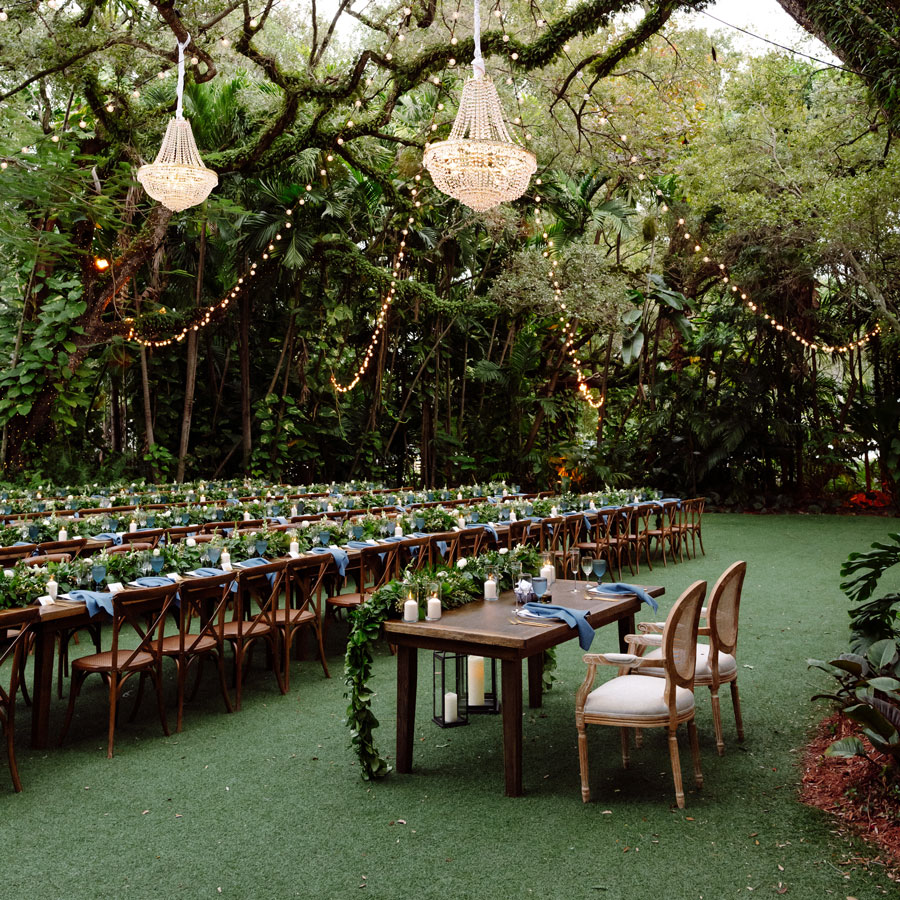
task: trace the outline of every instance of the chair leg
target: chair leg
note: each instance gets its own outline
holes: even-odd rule
[[[164,701],[161,671],[161,666],[150,670],[151,677],[154,682],[156,690],[158,709],[163,730],[165,736],[170,736],[170,731],[168,727]]]
[[[146,676],[146,669],[140,672],[137,695],[135,701],[131,714],[128,721],[132,722],[136,719],[138,710],[142,701],[144,688],[144,684]]]
[[[578,745],[582,799],[585,804],[590,801],[590,790],[589,775],[588,752],[585,724],[577,725],[578,735]]]
[[[697,789],[702,789],[703,783],[703,778],[701,766],[698,735],[695,720],[692,718],[688,723],[688,729],[694,770],[695,782]]]
[[[701,549],[701,551],[705,556],[705,550],[703,545],[702,536],[702,529],[698,526],[696,530],[697,537],[699,541]]]
[[[711,702],[717,750],[719,756],[724,756],[724,742],[720,702],[717,686],[710,685]]]
[[[117,705],[120,685],[117,678],[109,677],[109,708],[108,731],[108,746],[107,759],[113,759],[114,740],[117,712]]]
[[[744,741],[744,730],[739,696],[737,680],[731,682],[730,686],[733,706],[735,716],[737,732],[739,741]]]
[[[634,729],[635,742],[635,746],[638,750],[643,746],[643,730],[639,728]]]
[[[668,733],[668,738],[669,750],[676,796],[676,802],[679,809],[683,809],[685,804],[679,753],[677,739],[677,728],[669,728]]]
[[[69,701],[65,718],[59,739],[59,745],[62,745],[66,736],[72,720],[75,700],[80,692],[81,686],[86,674],[77,670],[73,670],[70,684]]]
[[[6,721],[2,723],[6,732],[8,763],[14,789],[17,793],[22,791],[22,785],[19,777],[15,755],[14,738],[14,721],[15,699],[15,691],[13,691],[10,698],[11,702],[7,714]]]
[[[221,650],[217,652],[217,669],[218,669],[220,685],[225,703],[228,714],[234,712],[227,686],[224,663],[224,652]]]
[[[243,655],[244,648],[242,644],[235,643],[234,648],[235,657],[234,662],[234,681],[236,693],[235,709],[241,711],[242,696],[243,668]]]
[[[324,636],[322,623],[320,620],[315,627],[314,625],[318,642],[320,659],[326,679],[331,677],[330,676],[327,664],[324,645]]]
[[[645,550],[645,555],[648,567],[651,572],[652,570],[652,563],[650,553],[650,542],[648,537],[643,541]]]
[[[625,727],[620,728],[621,746],[622,759],[623,763],[623,768],[627,769],[629,766],[630,740],[629,729]]]
[[[176,658],[177,674],[177,690],[176,733],[181,733],[183,725],[183,711],[185,695],[185,690],[189,664],[188,658]]]

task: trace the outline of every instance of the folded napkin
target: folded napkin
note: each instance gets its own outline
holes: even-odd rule
[[[199,577],[208,577],[225,574],[223,569],[212,567],[201,567],[191,571],[189,574]],[[167,583],[172,583],[167,579],[163,579]]]
[[[278,523],[282,525],[286,525],[289,524],[287,518],[279,515],[275,517]]]
[[[648,604],[654,611],[658,611],[658,604],[655,599],[646,592],[642,587],[625,583],[612,583],[610,584],[603,584],[588,590],[588,593],[596,595],[627,595],[631,594],[635,595],[644,602]]]
[[[371,547],[371,545],[365,541],[352,539],[354,540],[349,540],[345,546],[350,548],[357,549],[367,549]]]
[[[496,542],[499,538],[496,530],[490,523],[473,523],[465,525],[467,529],[476,529],[481,528],[488,532]]]
[[[333,557],[340,576],[343,577],[346,573],[347,566],[349,562],[349,557],[346,551],[340,548],[314,547],[310,552],[316,554],[331,553]]]
[[[143,587],[155,587],[169,585],[174,583],[173,580],[165,576],[143,576],[136,579],[134,583]]]
[[[446,541],[438,541],[437,544],[438,549],[442,556],[446,556],[448,546]],[[417,532],[412,536],[421,538],[422,537],[430,537],[430,533],[422,532]],[[417,551],[417,548],[414,548],[414,551]]]
[[[91,540],[100,541],[112,541],[114,545],[122,545],[122,538],[117,533],[111,532],[107,532],[91,536]]]
[[[581,649],[585,651],[589,650],[595,633],[593,627],[587,622],[587,611],[552,604],[532,603],[525,603],[523,609],[532,615],[543,618],[556,618],[560,619],[571,627],[577,628]]]
[[[96,615],[101,609],[110,615],[113,615],[113,604],[112,602],[113,594],[109,592],[97,592],[79,589],[69,591],[69,598],[77,602],[85,602],[88,614],[92,617]]]

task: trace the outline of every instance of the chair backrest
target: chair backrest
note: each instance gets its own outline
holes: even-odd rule
[[[745,561],[737,561],[727,568],[714,585],[708,607],[707,619],[710,631],[711,657],[720,652],[733,655],[736,651],[741,594],[747,566]]]
[[[458,555],[462,557],[468,557],[477,555],[480,551],[484,542],[487,533],[483,525],[477,525],[474,527],[468,527],[460,530],[459,535]]]
[[[310,556],[304,556],[289,560],[286,565],[285,574],[289,595],[290,606],[295,609],[304,610],[311,601],[312,597],[321,591],[326,576],[332,564],[333,559],[330,554],[318,554]]]
[[[119,554],[133,552],[148,551],[152,550],[154,545],[148,542],[134,542],[130,543],[124,543],[120,545],[107,547],[105,551],[108,554]]]
[[[37,556],[27,557],[21,561],[27,566],[33,567],[38,566],[44,566],[50,563],[66,563],[71,561],[72,555],[68,553],[48,553]]]
[[[547,517],[543,519],[540,525],[541,533],[541,543],[540,550],[543,552],[551,552],[563,550],[564,520],[560,515],[556,517]]]
[[[4,610],[2,628],[11,630],[16,629],[9,640],[0,645],[0,667],[12,656],[12,665],[9,678],[9,691],[0,681],[0,711],[7,710],[14,704],[24,663],[24,657],[27,647],[27,633],[32,624],[40,618],[39,607],[31,606],[26,608]],[[2,713],[0,712],[0,722],[6,723]]]
[[[241,570],[238,579],[238,601],[234,606],[233,621],[239,623],[238,634],[249,634],[262,623],[274,627],[284,584],[287,560],[283,559]],[[256,598],[258,610],[254,613],[251,609],[251,598]]]
[[[573,549],[581,539],[584,526],[585,515],[580,512],[575,514],[569,514],[563,517],[563,526],[564,532],[563,539],[566,549]]]
[[[693,689],[695,671],[697,638],[700,615],[707,586],[706,581],[696,581],[682,593],[670,611],[665,624],[662,640],[663,655],[666,661],[665,665],[667,686],[667,695],[674,695],[674,687],[679,686]]]
[[[11,566],[18,560],[29,556],[38,549],[36,544],[32,543],[15,546],[11,546],[0,548],[0,565]]]
[[[370,593],[387,583],[398,575],[399,542],[392,542],[360,551],[359,563],[360,567],[360,577],[359,590],[361,594]]]
[[[685,512],[689,526],[695,528],[700,527],[703,512],[705,507],[705,498],[693,498],[684,502]]]
[[[410,569],[416,572],[427,566],[431,562],[430,553],[431,540],[429,536],[415,538],[411,537],[398,543],[398,568],[402,570]]]
[[[179,613],[179,653],[189,654],[202,644],[204,637],[213,636],[220,645],[223,639],[226,607],[232,593],[231,588],[237,576],[237,572],[227,572],[220,575],[186,579],[179,584],[178,596],[180,600]],[[191,624],[196,617],[202,624],[198,633],[191,633]]]
[[[431,546],[430,555],[432,564],[441,563],[448,565],[453,565],[458,557],[459,553],[460,533],[451,531],[432,534],[429,539]],[[445,548],[443,553],[439,544],[444,544]]]
[[[632,524],[634,520],[635,508],[631,506],[619,507],[615,512],[611,513],[611,519],[612,519],[610,531],[611,536],[617,539],[626,539],[632,532]]]
[[[511,523],[508,528],[506,545],[510,551],[520,544],[525,543],[528,537],[532,523],[526,519]]]
[[[161,528],[159,529],[146,529],[134,532],[126,532],[121,535],[123,544],[149,543],[152,549],[158,544],[161,537],[166,534],[166,530]]]
[[[661,511],[662,521],[662,527],[663,531],[675,531],[678,525],[679,515],[679,505],[678,501],[667,501],[662,503]]]
[[[178,584],[124,591],[114,594],[112,599],[113,609],[111,660],[112,673],[128,669],[139,653],[150,653],[161,659],[162,645],[168,612],[178,591]],[[118,658],[119,642],[122,631],[128,624],[139,637],[139,642],[122,661]]]
[[[651,529],[651,519],[659,508],[652,504],[640,504],[633,508],[633,528],[634,534],[638,537],[646,536]]]
[[[74,538],[63,541],[58,541],[44,542],[39,545],[40,554],[66,553],[70,554],[71,558],[77,557],[84,547],[87,541],[83,536],[79,538]]]
[[[201,525],[185,525],[181,526],[176,526],[165,529],[166,543],[176,543],[185,539],[190,536],[196,537],[200,532]]]

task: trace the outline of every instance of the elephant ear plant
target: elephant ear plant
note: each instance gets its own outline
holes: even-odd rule
[[[894,639],[885,639],[871,645],[864,656],[848,652],[831,661],[809,660],[809,666],[821,669],[834,677],[838,685],[836,692],[816,695],[813,699],[828,699],[834,701],[842,715],[860,726],[862,732],[874,748],[887,756],[895,772],[900,764],[900,644]],[[836,740],[826,751],[826,755],[846,757],[868,755],[859,734]]]
[[[887,570],[900,564],[900,533],[889,533],[887,542],[875,542],[868,551],[851,553],[841,569],[841,574],[846,580],[841,583],[840,588],[855,604],[849,613],[851,620],[851,650],[863,654],[871,644],[888,638],[900,639],[900,594],[895,589],[876,599],[871,599],[881,578]]]

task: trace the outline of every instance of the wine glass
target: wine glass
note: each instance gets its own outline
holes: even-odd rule
[[[264,556],[268,547],[268,541],[264,539],[257,539],[254,546],[258,557],[262,557]]]
[[[96,587],[102,587],[106,577],[107,571],[106,566],[102,563],[94,563],[91,568],[91,577],[93,582]]]
[[[547,591],[548,585],[548,578],[541,576],[532,576],[532,589],[539,602]]]
[[[150,559],[150,564],[153,572],[157,575],[161,573],[165,563],[164,557],[161,554],[157,556],[153,555]]]
[[[582,572],[586,581],[588,580],[593,568],[594,558],[587,554],[581,556],[580,564]]]
[[[592,567],[592,571],[597,580],[598,585],[599,585],[607,571],[607,561],[598,557],[593,560]]]
[[[565,552],[564,561],[564,570],[569,580],[576,582],[573,587],[571,593],[578,594],[577,578],[580,562],[580,554],[578,550],[571,550]]]
[[[218,563],[221,556],[222,550],[220,547],[209,545],[207,545],[207,553],[211,566],[217,566]]]

